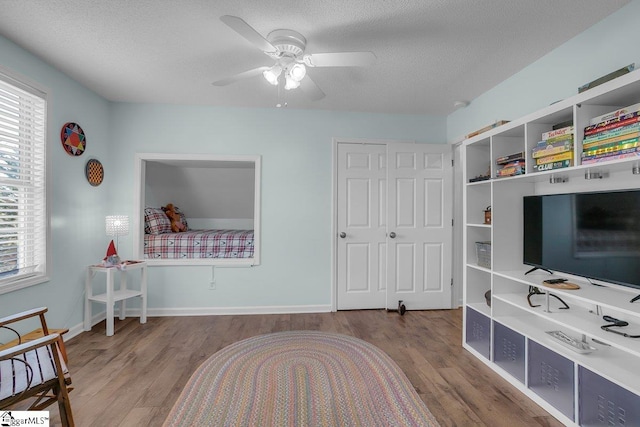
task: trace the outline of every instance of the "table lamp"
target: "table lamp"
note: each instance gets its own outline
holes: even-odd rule
[[[123,236],[128,234],[129,224],[129,220],[128,216],[124,215],[110,215],[106,217],[105,225],[106,229],[106,235],[116,237],[116,251],[117,253],[118,239],[119,236]]]

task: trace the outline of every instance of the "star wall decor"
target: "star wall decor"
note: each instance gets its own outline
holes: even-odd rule
[[[83,154],[86,148],[86,137],[82,128],[77,123],[68,122],[62,127],[61,134],[61,138],[62,146],[69,155],[74,156],[79,156]]]

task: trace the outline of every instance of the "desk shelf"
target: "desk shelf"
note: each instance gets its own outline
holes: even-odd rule
[[[127,299],[135,297],[142,297],[142,291],[128,290],[115,290],[113,294],[113,301],[116,302]],[[102,294],[94,295],[88,299],[91,301],[103,303],[107,303],[108,297],[106,293]]]

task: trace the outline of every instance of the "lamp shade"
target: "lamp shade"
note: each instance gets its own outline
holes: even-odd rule
[[[275,65],[269,69],[264,71],[263,75],[268,82],[273,85],[278,85],[278,79],[282,71],[282,67],[279,66],[279,65]]]
[[[298,82],[299,82],[305,77],[306,73],[306,68],[304,64],[300,63],[296,63],[290,67],[288,73],[291,78],[292,79]]]
[[[111,236],[123,236],[128,234],[129,224],[129,220],[128,216],[124,215],[110,215],[106,217],[105,225],[106,229],[106,235]]]

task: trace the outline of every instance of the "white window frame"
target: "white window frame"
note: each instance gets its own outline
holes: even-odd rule
[[[30,162],[37,157],[38,161],[33,163],[33,171],[24,174],[20,180],[20,184],[33,191],[36,198],[29,206],[28,215],[33,217],[29,232],[32,237],[28,238],[22,233],[18,234],[18,253],[24,253],[24,244],[30,244],[34,255],[31,267],[21,272],[19,266],[16,273],[0,275],[0,294],[6,293],[49,281],[50,255],[50,235],[48,203],[49,172],[46,148],[47,144],[48,124],[48,103],[47,90],[26,78],[0,65],[0,82],[3,86],[7,85],[7,90],[13,93],[40,98],[44,103],[40,106],[43,110],[41,120],[38,124],[36,133],[31,139],[41,154],[29,158]],[[1,183],[10,185],[16,182],[9,179]],[[11,138],[11,134],[7,133],[2,140],[6,141]],[[18,216],[20,216],[20,206],[22,202],[18,201]],[[0,142],[0,150],[8,147]]]

